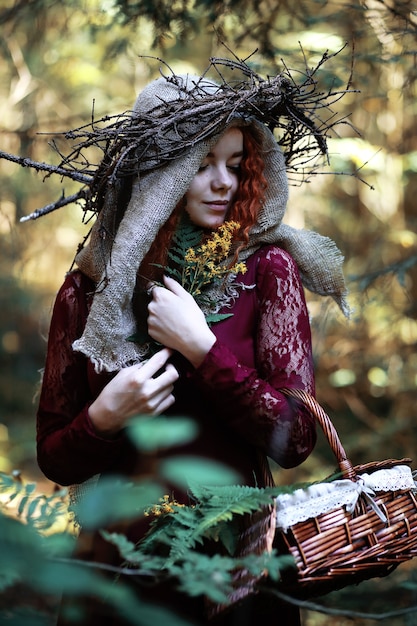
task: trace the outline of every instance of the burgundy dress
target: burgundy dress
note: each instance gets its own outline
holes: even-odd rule
[[[288,401],[279,390],[283,387],[302,388],[314,394],[314,383],[310,328],[304,295],[296,265],[288,253],[274,246],[264,246],[246,261],[247,272],[237,279],[245,285],[227,310],[234,315],[212,326],[217,340],[201,365],[196,370],[181,357],[173,360],[181,373],[174,392],[176,401],[169,413],[192,416],[197,422],[199,429],[197,438],[183,447],[163,451],[163,455],[184,454],[196,455],[224,463],[239,473],[242,484],[261,487],[273,483],[266,462],[267,454],[283,467],[294,467],[307,458],[314,446],[316,437],[314,417],[303,407]],[[78,270],[68,274],[56,298],[50,329],[48,348],[37,420],[38,465],[49,479],[61,485],[79,483],[96,474],[121,473],[138,478],[149,476],[154,466],[152,458],[137,453],[123,432],[115,439],[104,439],[97,434],[89,418],[88,408],[110,378],[111,374],[97,374],[91,362],[83,355],[72,350],[72,342],[82,335],[95,285]],[[266,609],[269,600],[257,601],[253,623],[260,620],[262,609],[274,611],[281,625],[298,623],[297,613],[289,606],[287,619],[283,607]],[[96,537],[85,551],[83,557],[103,561],[116,560],[116,556]],[[126,531],[131,539],[138,541],[139,523]],[[93,618],[84,624],[114,624],[106,612],[107,621]],[[260,535],[257,549],[266,549],[266,538]],[[185,494],[174,491],[174,497],[187,503]],[[196,610],[196,623],[205,623]],[[231,625],[234,621],[230,613],[225,623]],[[242,545],[241,554],[251,550]]]

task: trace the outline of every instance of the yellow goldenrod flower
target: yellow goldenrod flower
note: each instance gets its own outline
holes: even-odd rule
[[[196,251],[192,248],[189,248],[185,256],[185,260],[187,263],[191,263],[196,262],[197,258],[195,252]]]
[[[175,499],[171,500],[169,495],[165,495],[159,499],[159,504],[155,504],[144,512],[144,516],[148,517],[152,515],[156,517],[160,517],[161,515],[175,513],[176,508],[181,508],[185,506],[185,505],[178,502]]]
[[[235,233],[239,231],[240,223],[233,221],[225,222],[200,244],[195,244],[187,248],[179,238],[178,246],[172,257],[179,268],[173,274],[180,282],[184,289],[194,297],[203,295],[203,289],[211,284],[224,280],[229,276],[234,276],[239,273],[245,273],[246,267],[245,262],[240,262],[231,267],[230,262],[231,250]],[[189,237],[189,230],[187,231],[185,236]]]

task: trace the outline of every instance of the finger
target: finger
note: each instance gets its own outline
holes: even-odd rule
[[[172,404],[174,387],[172,383],[167,383],[162,386],[159,384],[155,386],[146,394],[146,398],[142,397],[140,402],[142,410],[149,414],[155,414],[161,409],[161,405],[165,406]],[[166,398],[170,398],[168,405],[166,403]],[[155,384],[155,381],[151,382]]]
[[[180,297],[191,297],[189,293],[181,286],[179,282],[169,276],[165,275],[164,274],[163,280],[166,287],[168,289],[176,295]]]
[[[170,407],[175,403],[175,399],[174,395],[171,394],[164,399],[164,400],[158,407],[155,414],[159,415],[163,413]]]
[[[169,289],[164,286],[158,285],[155,284],[152,288],[149,295],[149,300],[148,308],[149,312],[154,307],[155,303],[160,302],[164,302],[167,297],[172,298],[173,292]],[[148,291],[147,293],[149,293],[149,289]]]
[[[146,292],[149,297],[152,298],[153,293],[152,295],[153,290],[157,285],[153,282],[149,282],[146,287]]]
[[[136,415],[142,414],[149,415],[156,415],[161,413],[166,408],[174,403],[175,399],[173,394],[169,389],[166,391],[153,396],[145,401],[138,402],[136,408],[132,413]]]
[[[150,378],[164,366],[169,358],[172,356],[173,352],[170,348],[163,348],[150,358],[144,365],[140,367],[140,372],[143,378]]]
[[[159,415],[163,413],[171,406],[175,403],[175,397],[171,394],[167,395],[169,396],[164,397],[161,401],[155,408],[153,412],[153,415]]]
[[[161,385],[172,385],[179,377],[179,373],[175,367],[172,364],[168,363],[165,368],[165,369],[159,376],[155,378]]]

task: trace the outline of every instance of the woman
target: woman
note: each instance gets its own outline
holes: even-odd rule
[[[327,240],[320,240],[322,252],[317,259],[317,240],[292,230],[280,224],[288,197],[284,158],[272,134],[262,122],[237,116],[212,135],[192,144],[177,157],[157,168],[141,171],[127,192],[124,184],[115,199],[111,184],[88,246],[77,256],[78,269],[68,275],[58,295],[53,313],[38,416],[38,463],[46,475],[61,485],[80,483],[97,474],[120,473],[140,479],[152,473],[153,459],[140,457],[127,438],[123,428],[133,415],[168,413],[193,416],[200,430],[194,441],[163,454],[189,453],[225,463],[240,475],[242,484],[261,486],[273,484],[266,458],[268,454],[283,467],[294,467],[307,458],[315,444],[315,421],[303,405],[290,403],[279,389],[292,386],[315,393],[309,321],[297,263],[309,282],[317,287],[316,268],[329,270],[320,288],[342,300],[343,282],[335,270],[334,250]],[[229,267],[237,260],[245,262],[246,272],[206,286],[207,305],[199,303],[162,268],[170,264],[168,251],[184,214],[201,232],[202,242],[226,222],[237,222]],[[159,114],[170,102],[183,106],[189,97],[206,102],[217,95],[219,86],[191,76],[155,80],[139,95],[132,118]],[[231,601],[235,607],[212,623],[248,623],[280,613],[281,624],[298,624],[298,614],[292,607],[269,605],[268,600],[253,594],[254,583],[238,587]],[[246,519],[238,554],[266,550],[271,514],[264,511],[258,520]],[[170,589],[158,590],[157,600],[202,625],[207,620],[202,600],[184,602]],[[118,563],[117,558],[98,536],[91,539],[83,558]],[[145,323],[150,339],[163,347],[151,357],[148,342],[126,341]],[[122,623],[96,605],[85,624]],[[124,530],[131,540],[139,540],[144,526],[139,522]],[[211,325],[205,320],[208,312],[230,313],[229,317]],[[249,531],[256,521],[258,532],[256,548],[248,542]],[[187,503],[187,496],[175,490],[175,499]],[[162,136],[159,149],[170,137]]]

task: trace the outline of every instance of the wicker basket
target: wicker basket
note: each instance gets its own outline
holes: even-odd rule
[[[315,510],[314,515],[287,528],[276,528],[274,546],[280,552],[289,552],[294,558],[298,568],[282,580],[282,589],[299,597],[310,597],[320,595],[371,578],[387,575],[401,563],[417,555],[417,492],[410,468],[411,459],[389,460],[353,467],[347,458],[336,431],[329,417],[313,397],[300,390],[284,390],[287,395],[302,401],[316,417],[336,457],[342,477],[341,485],[346,483],[346,479],[353,482],[354,489],[364,481],[363,477],[384,476],[389,474],[378,470],[396,471],[402,469],[409,472],[412,488],[397,490],[383,489],[371,492],[372,496],[362,492],[350,514],[344,505],[321,513]],[[321,485],[330,485],[327,481]]]

